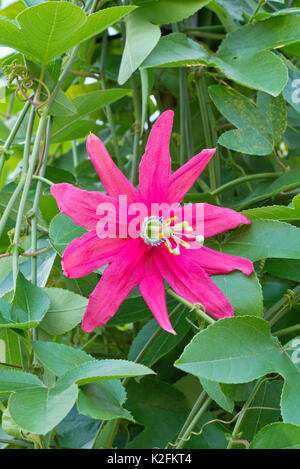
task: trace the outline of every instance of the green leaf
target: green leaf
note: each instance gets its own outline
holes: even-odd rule
[[[102,10],[87,16],[85,14],[81,8],[71,3],[54,1],[40,4],[24,10],[17,16],[17,24],[5,19],[0,19],[1,37],[0,41],[1,45],[10,47],[19,51],[29,58],[40,63],[47,63],[56,57],[62,54],[76,45],[90,38],[104,30],[134,9],[136,7],[115,7]]]
[[[74,382],[81,385],[102,380],[117,379],[125,377],[138,376],[154,373],[150,369],[142,365],[124,360],[96,360],[91,356],[80,350],[74,349],[65,345],[48,342],[41,342],[37,341],[33,343],[33,348],[37,356],[44,366],[56,374],[60,378],[58,382],[65,387],[70,387]]]
[[[161,38],[156,46],[146,60],[142,63],[141,68],[160,67],[173,67],[190,66],[203,64],[215,67],[223,73],[229,78],[243,85],[266,92],[276,97],[283,90],[288,78],[287,68],[280,58],[271,52],[267,51],[262,51],[235,58],[220,58],[204,47],[200,44],[188,38],[185,34],[179,33],[173,33]]]
[[[250,445],[250,449],[300,449],[300,426],[287,423],[277,422],[266,426],[258,432],[252,441]]]
[[[293,198],[292,203],[288,206],[271,205],[271,206],[258,207],[251,209],[241,211],[245,216],[251,220],[262,219],[285,220],[300,220],[300,193]],[[272,184],[269,190],[274,191],[274,185]],[[277,179],[283,180],[284,175]],[[290,174],[292,176],[294,172],[293,170]],[[268,192],[268,188],[264,191]],[[296,170],[296,171],[298,175],[298,171]],[[277,187],[275,190],[277,191]]]
[[[15,364],[21,366],[22,366],[22,361],[20,351],[19,340],[19,336],[14,330],[6,328],[0,328],[0,361],[7,363]]]
[[[209,3],[209,0],[153,0],[148,1],[140,0],[135,0],[134,3],[139,7],[138,11],[141,11],[144,16],[150,21],[156,24],[167,24],[177,22],[182,20],[192,15],[199,10]]]
[[[98,110],[118,100],[127,95],[131,91],[126,89],[117,88],[113,89],[98,91],[92,91],[86,94],[78,96],[71,101],[77,111],[75,114],[68,116],[58,116],[54,119],[51,137],[51,142],[54,143],[73,139],[75,132],[76,138],[83,137],[86,135],[94,124],[94,121],[88,120],[83,122],[81,119],[93,112]]]
[[[56,251],[62,256],[63,253],[69,243],[73,240],[82,236],[87,230],[76,224],[66,215],[60,213],[53,218],[50,225],[49,234],[51,244]]]
[[[228,131],[222,134],[219,139],[219,143],[227,148],[249,154],[264,155],[271,153],[274,145],[279,141],[286,127],[286,115],[285,102],[282,96],[275,98],[263,93],[259,92],[256,105],[253,104],[251,100],[240,93],[227,87],[219,85],[214,85],[209,87],[209,93],[211,98],[218,109],[237,129]]]
[[[238,203],[239,209],[244,208],[254,203],[277,194],[285,190],[289,190],[300,185],[300,169],[294,169],[283,174],[278,178],[271,184],[262,183],[262,184],[257,186],[257,188],[253,190],[251,194]],[[297,207],[296,215],[298,212],[298,208],[299,200],[297,198],[295,208]],[[285,212],[294,217],[295,213],[288,212],[286,208]],[[274,206],[274,214],[276,214],[276,206]],[[282,216],[282,209],[279,213],[279,216]]]
[[[300,282],[300,260],[278,259],[268,259],[264,267],[264,271],[265,271],[277,277],[291,280],[296,282]]]
[[[93,357],[78,349],[76,349],[66,345],[49,342],[34,341],[32,344],[33,349],[40,362],[57,376],[62,376],[70,370],[86,363],[97,361]]]
[[[23,430],[38,434],[44,435],[53,429],[69,412],[73,406],[77,398],[78,393],[78,389],[76,385],[65,388],[57,384],[54,388],[38,387],[30,389],[25,389],[18,393],[11,395],[8,405],[9,411],[13,419]]]
[[[130,381],[127,388],[128,398],[126,404],[127,409],[131,412],[134,418],[137,422],[146,428],[141,432],[127,444],[126,449],[135,449],[160,448],[165,447],[168,442],[172,442],[180,430],[187,416],[187,408],[184,395],[172,386],[166,383],[146,377],[138,383],[133,380]]]
[[[203,388],[209,396],[210,397],[221,407],[225,410],[230,413],[232,413],[234,408],[234,403],[223,391],[219,383],[209,380],[205,378],[200,378],[200,382]]]
[[[99,430],[100,422],[78,413],[76,405],[75,405],[68,414],[59,424],[56,428],[56,436],[59,446],[63,448],[77,449],[85,449],[90,448]]]
[[[8,303],[2,299],[0,299],[0,327],[18,328],[22,329],[36,327],[43,318],[49,308],[50,302],[48,296],[39,288],[26,279],[20,271],[17,277],[15,294],[12,303]]]
[[[250,407],[255,407],[250,411],[245,413],[239,429],[242,438],[248,441],[251,441],[259,430],[266,425],[276,421],[280,420],[281,416],[280,411],[280,400],[283,386],[283,382],[278,380],[266,381],[262,383],[255,395]]]
[[[287,68],[280,57],[269,51],[260,51],[254,53],[246,54],[239,57],[225,58],[216,56],[211,59],[210,63],[220,70],[224,75],[238,83],[248,87],[263,91],[273,96],[278,96],[285,87],[288,77]]]
[[[223,383],[238,383],[249,382],[270,373],[278,372],[286,379],[281,398],[281,411],[284,422],[300,424],[300,410],[297,403],[300,387],[300,365],[297,361],[299,353],[299,345],[300,339],[294,339],[283,350],[278,340],[270,335],[270,325],[260,318],[246,316],[240,317],[227,318],[220,320],[196,335],[185,349],[175,366],[184,371],[206,379]]]
[[[139,362],[149,366],[151,366],[158,361],[161,357],[165,355],[177,345],[186,335],[189,331],[191,326],[186,319],[187,314],[185,310],[180,312],[177,312],[172,320],[173,327],[176,332],[176,335],[171,334],[162,330],[155,319],[153,319],[146,324],[139,332],[134,339],[129,352],[128,359],[131,360],[135,360],[148,342],[158,330],[159,332],[149,347],[148,347],[146,352]]]
[[[132,74],[141,64],[153,49],[159,40],[161,34],[159,27],[150,23],[139,8],[138,10],[131,13],[126,20],[126,41],[119,72],[118,83],[123,84],[129,79]]]
[[[232,305],[234,309],[235,316],[251,315],[261,317],[263,316],[263,302],[261,286],[254,272],[249,277],[240,272],[236,271],[226,275],[216,275],[211,277],[214,282],[220,289],[228,299]]]
[[[161,38],[152,52],[142,64],[140,68],[167,67],[176,67],[205,64],[208,64],[210,60],[210,55],[203,46],[188,38],[183,33],[173,33]]]
[[[13,392],[20,391],[27,389],[31,389],[42,385],[42,382],[38,378],[38,377],[32,374],[27,373],[20,371],[9,369],[0,369],[0,396],[6,396]]]
[[[248,258],[253,261],[268,258],[279,258],[300,259],[300,247],[299,243],[300,229],[287,223],[270,220],[254,220],[251,225],[242,227],[234,232],[225,242],[218,246],[214,246],[214,250],[219,248],[224,253]]]
[[[48,334],[55,335],[63,334],[74,328],[82,319],[83,315],[88,303],[88,299],[77,294],[64,289],[56,288],[45,288],[44,290],[50,300],[50,306],[46,315],[40,325]]]
[[[137,364],[133,362],[122,360],[106,359],[108,360],[98,360],[90,361],[68,371],[57,382],[64,386],[71,386],[72,383],[77,383],[78,385],[82,385],[93,382],[112,379],[118,379],[126,377],[141,376],[154,373],[153,371],[143,365]]]
[[[118,80],[120,84],[125,83],[136,69],[141,65],[158,43],[161,35],[160,29],[156,24],[173,23],[179,21],[193,14],[207,4],[210,0],[188,0],[184,2],[180,0],[160,0],[159,2],[155,1],[146,2],[136,2],[139,7],[136,11],[130,13],[126,19],[126,41],[121,63]]]
[[[286,16],[282,17],[274,17],[264,21],[249,25],[244,26],[228,34],[227,36],[223,41],[219,49],[218,54],[221,57],[234,57],[252,53],[259,51],[277,48],[300,41],[300,20],[299,16]]]
[[[77,406],[80,413],[95,419],[104,420],[110,420],[118,418],[124,418],[128,420],[134,420],[131,414],[125,409],[122,406],[126,399],[126,392],[120,381],[116,380],[111,381],[107,381],[93,384],[89,384],[80,389]]]

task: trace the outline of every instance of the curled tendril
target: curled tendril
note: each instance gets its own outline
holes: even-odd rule
[[[31,89],[33,86],[33,81],[30,77],[27,68],[23,65],[18,63],[16,59],[10,63],[11,64],[6,65],[2,68],[3,72],[6,77],[7,81],[7,86],[12,89],[17,90],[17,84],[14,82],[18,80],[22,82],[22,86],[26,89]]]
[[[3,67],[3,71],[6,77],[7,81],[7,86],[15,91],[16,98],[22,101],[27,101],[35,107],[38,114],[40,109],[48,103],[51,95],[50,91],[46,83],[38,78],[34,77],[30,77],[27,68],[23,65],[18,63],[16,59],[12,63]],[[42,88],[46,91],[47,97],[44,101],[39,100],[40,92]],[[33,95],[33,91],[37,89],[36,96],[35,100],[32,99]],[[28,91],[31,91],[31,93],[28,97]]]
[[[260,275],[261,274],[263,270],[267,259],[265,258],[264,258],[260,260],[258,268],[257,275]]]
[[[293,309],[292,308],[295,302],[296,296],[293,290],[289,289],[288,289],[284,295],[287,298],[289,306],[289,309]]]

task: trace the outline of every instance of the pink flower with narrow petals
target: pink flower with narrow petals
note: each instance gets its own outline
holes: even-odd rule
[[[232,316],[234,312],[231,304],[210,278],[211,275],[228,273],[237,269],[249,276],[253,271],[253,266],[249,259],[223,254],[203,246],[203,239],[250,222],[246,217],[232,210],[215,206],[205,203],[180,206],[183,198],[213,156],[215,149],[205,149],[172,174],[169,146],[173,120],[173,111],[165,111],[153,126],[139,168],[139,185],[137,190],[113,162],[101,140],[91,133],[87,140],[87,151],[107,193],[85,191],[66,183],[52,185],[51,191],[57,202],[61,212],[69,216],[75,223],[84,227],[89,231],[69,244],[63,254],[62,263],[64,274],[71,278],[80,277],[108,264],[97,286],[90,296],[87,308],[82,321],[82,329],[90,333],[95,327],[103,325],[116,313],[120,305],[134,287],[138,286],[142,295],[157,321],[164,330],[175,334],[169,319],[166,304],[164,278],[175,292],[192,303],[201,303],[207,313],[217,318]],[[148,213],[137,227],[137,236],[130,236],[127,229],[133,218],[130,208],[141,203],[149,209],[154,204],[172,205],[172,216],[164,216],[164,211]],[[113,207],[117,216],[111,218],[106,237],[100,236],[98,226],[104,215],[99,208],[104,205]],[[121,210],[120,198],[126,196],[128,207]],[[185,218],[185,207],[189,208],[189,222]],[[124,237],[124,225],[127,231]]]

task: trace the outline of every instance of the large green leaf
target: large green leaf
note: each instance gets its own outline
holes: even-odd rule
[[[125,83],[136,69],[138,68],[156,45],[161,35],[159,27],[151,23],[143,14],[143,12],[139,9],[131,13],[126,20],[126,41],[119,72],[118,82],[121,84]]]
[[[250,445],[250,449],[300,449],[300,426],[281,422],[273,423],[264,427],[264,428],[259,431],[252,441]]]
[[[225,383],[238,383],[249,382],[270,373],[278,372],[286,379],[281,398],[281,411],[284,422],[300,424],[300,410],[297,402],[300,388],[300,367],[296,360],[298,352],[298,342],[295,340],[282,349],[278,340],[270,335],[270,325],[260,318],[246,316],[240,317],[227,318],[220,320],[195,336],[174,365],[184,371],[210,380]]]
[[[287,223],[270,220],[254,220],[250,226],[245,226],[234,232],[224,243],[215,245],[214,248],[219,249],[225,253],[249,258],[253,261],[259,260],[265,258],[277,258],[300,259],[300,247],[299,243],[300,229]]]
[[[1,36],[0,41],[1,45],[10,47],[18,50],[34,61],[42,63],[47,63],[56,57],[62,54],[74,46],[98,34],[109,26],[114,23],[134,9],[136,7],[117,7],[105,9],[91,15],[87,16],[80,7],[68,2],[61,2],[53,1],[43,3],[24,10],[17,16],[17,24],[5,19],[0,19]]]
[[[264,91],[276,97],[283,89],[287,81],[287,68],[280,58],[268,51],[261,51],[236,58],[221,58],[215,55],[200,44],[188,38],[185,34],[179,33],[173,33],[161,38],[156,46],[146,60],[142,63],[141,68],[164,67],[175,67],[199,65],[207,65],[215,67],[223,73],[229,78],[248,87]]]
[[[156,24],[171,23],[179,21],[191,15],[207,4],[210,0],[189,0],[185,1],[179,0],[159,0],[161,1],[135,2],[140,8],[127,16],[126,21],[126,41],[121,63],[118,80],[120,84],[125,83],[132,74],[144,61],[159,41],[161,34],[160,29]]]
[[[199,10],[209,3],[209,0],[145,0],[135,0],[133,3],[139,7],[139,9],[148,20],[156,24],[167,24],[177,22],[182,20],[192,15]]]
[[[143,365],[137,364],[133,362],[122,360],[106,359],[108,360],[96,360],[88,362],[73,368],[66,373],[57,382],[64,386],[71,386],[72,383],[76,383],[79,385],[105,380],[114,379],[118,379],[126,377],[142,376],[149,374],[153,374],[153,371]]]
[[[23,430],[38,434],[44,435],[53,429],[69,412],[76,401],[78,393],[78,389],[76,385],[72,385],[67,388],[57,385],[53,388],[39,387],[23,390],[20,392],[12,394],[9,400],[9,410],[13,419]]]
[[[102,380],[117,379],[125,377],[138,376],[154,373],[150,369],[142,365],[124,360],[97,360],[84,352],[64,345],[48,342],[41,342],[37,341],[33,343],[33,347],[37,356],[43,365],[53,372],[60,378],[58,382],[65,387],[69,387],[74,383],[81,385]]]
[[[211,98],[218,109],[237,129],[228,131],[222,134],[219,139],[219,143],[227,148],[249,154],[264,155],[271,153],[274,145],[279,141],[285,130],[286,124],[286,113],[285,102],[282,96],[274,98],[264,93],[259,92],[256,106],[251,100],[240,93],[228,87],[218,85],[209,86],[209,93]]]
[[[181,33],[173,33],[161,38],[153,51],[142,64],[141,68],[164,67],[176,67],[196,65],[205,64],[209,64],[210,56],[206,49],[201,45],[190,39],[185,35]]]
[[[274,17],[264,21],[244,26],[228,34],[218,51],[218,55],[222,57],[238,57],[245,54],[253,53],[258,51],[282,47],[285,45],[300,41],[300,20],[299,16],[285,16],[283,17]]]
[[[85,310],[88,303],[88,299],[82,296],[65,289],[57,288],[45,288],[44,290],[50,300],[50,306],[46,315],[40,325],[46,332],[52,335],[57,335],[62,334],[74,328],[82,319]]]
[[[6,396],[13,392],[20,391],[27,389],[31,389],[42,385],[42,382],[35,375],[16,370],[6,369],[0,369],[0,396]]]

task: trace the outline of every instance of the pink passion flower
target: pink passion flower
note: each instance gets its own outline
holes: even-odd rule
[[[177,294],[194,303],[201,303],[207,313],[217,318],[233,316],[234,312],[231,304],[211,279],[211,275],[226,274],[237,269],[249,276],[253,271],[253,265],[248,259],[224,254],[203,246],[204,239],[251,222],[246,217],[232,210],[204,203],[180,206],[183,198],[204,169],[216,150],[205,149],[172,174],[169,148],[173,119],[173,111],[165,111],[153,126],[139,168],[139,184],[137,190],[113,162],[101,140],[91,133],[87,140],[87,151],[107,193],[85,191],[66,183],[53,185],[50,190],[57,202],[61,212],[67,215],[76,223],[90,231],[69,244],[63,254],[62,263],[64,274],[71,278],[82,277],[108,264],[98,284],[90,296],[82,323],[83,330],[90,333],[96,327],[104,325],[117,311],[120,305],[134,287],[138,286],[143,297],[160,326],[166,331],[175,334],[169,319],[166,304],[164,278]],[[135,225],[136,236],[130,234],[130,223],[134,219],[132,207],[141,206],[149,210]],[[114,209],[111,216],[98,209],[103,205]],[[104,218],[106,222],[105,236],[97,229]],[[166,208],[172,206],[172,217]],[[127,206],[121,203],[126,197]]]

